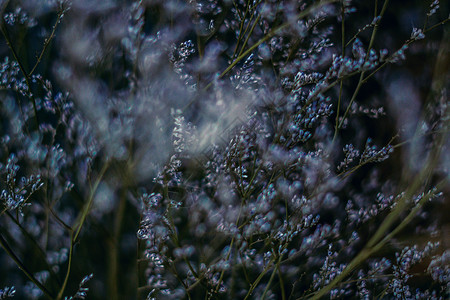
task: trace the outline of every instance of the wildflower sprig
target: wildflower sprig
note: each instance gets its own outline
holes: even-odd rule
[[[446,5],[437,1],[417,1],[405,7],[394,1],[309,0],[255,1],[242,0],[90,1],[3,1],[1,5],[0,90],[0,257],[2,263],[0,298],[49,299],[230,299],[413,298],[446,298],[449,285],[445,211],[448,188],[448,114],[445,68]]]

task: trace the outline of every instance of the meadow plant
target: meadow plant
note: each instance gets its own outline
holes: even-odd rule
[[[446,299],[450,297],[449,183],[449,145],[450,107],[448,103],[449,6],[438,1],[359,0],[41,0],[4,0],[0,2],[0,63],[0,299],[408,299]]]

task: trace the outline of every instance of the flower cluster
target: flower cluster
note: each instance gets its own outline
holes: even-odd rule
[[[370,7],[362,1],[340,0],[223,1],[219,0],[41,1],[3,1],[1,5],[0,86],[0,279],[0,298],[41,299],[322,299],[384,298],[405,299],[445,299],[450,293],[449,257],[445,210],[448,205],[448,157],[449,108],[446,91],[444,28],[449,20],[440,1],[417,1],[403,7],[385,0]]]

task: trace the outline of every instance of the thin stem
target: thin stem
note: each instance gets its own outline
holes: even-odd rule
[[[220,275],[216,288],[215,293],[219,293],[218,292],[220,288],[220,284],[221,284],[225,273],[225,269],[223,269]],[[225,259],[228,261],[231,255],[231,252],[234,244],[235,238],[235,236],[233,236],[229,246],[229,250]],[[243,198],[241,202],[239,213],[236,222],[235,221],[237,227],[238,226],[242,211],[243,206],[245,202],[245,198]]]
[[[430,27],[425,30],[424,29],[424,33],[428,33],[427,32],[432,30],[444,24],[450,20],[450,18],[446,18],[448,19],[445,19],[442,21]]]
[[[359,92],[360,89],[364,82],[363,79],[364,79],[365,71],[363,71],[360,75],[357,86],[355,90],[344,114],[341,121],[338,126],[335,130],[335,134],[336,136],[337,132],[343,125],[350,109]],[[385,0],[384,4],[380,13],[380,18],[375,24],[372,33],[368,48],[367,49],[366,56],[364,61],[366,62],[369,57],[372,46],[373,46],[380,21],[386,11],[389,0]]]
[[[239,251],[239,255],[240,257],[242,262],[242,266],[245,278],[247,283],[251,286],[251,284],[245,263],[241,253]]]
[[[316,293],[311,299],[316,300],[324,296],[332,290],[336,285],[342,281],[359,265],[372,255],[377,252],[391,239],[403,229],[406,225],[410,223],[413,218],[419,211],[429,198],[448,183],[446,179],[443,180],[437,184],[433,192],[427,193],[410,212],[395,229],[392,230],[389,234],[385,235],[385,233],[399,217],[406,207],[410,198],[417,192],[422,182],[426,180],[430,177],[432,171],[436,166],[439,160],[440,154],[442,150],[442,144],[445,139],[446,135],[443,134],[439,142],[434,145],[433,154],[429,156],[426,166],[422,170],[416,177],[411,185],[410,183],[407,190],[397,202],[394,209],[383,221],[376,232],[369,241],[364,248],[347,266],[347,267],[326,286]]]
[[[60,300],[63,296],[63,294],[67,285],[71,270],[73,254],[74,247],[75,241],[74,236],[72,231],[71,236],[71,242],[70,246],[68,262],[65,278],[62,286],[56,298],[56,300]]]
[[[345,41],[345,10],[344,1],[342,1],[341,4],[341,48],[342,46],[341,53],[342,57],[346,56],[345,55],[345,46],[346,48]],[[343,79],[340,80],[340,85],[338,101],[336,110],[335,129],[334,135],[333,137],[332,144],[334,144],[338,131],[337,129],[339,124],[339,119],[341,102],[343,89]]]
[[[85,206],[80,218],[80,220],[77,226],[77,230],[75,232],[74,237],[74,241],[76,241],[77,240],[85,221],[90,211],[94,198],[94,196],[101,181],[102,180],[105,173],[109,166],[109,162],[106,162],[99,174],[97,179],[94,185],[91,189],[90,195],[88,201]]]
[[[372,24],[368,24],[366,25],[362,28],[359,29],[354,35],[345,45],[346,47],[350,45],[358,36],[359,34],[368,28],[373,26]]]
[[[30,280],[32,282],[50,299],[54,299],[54,297],[50,291],[33,276],[33,275],[26,267],[19,258],[15,255],[14,251],[10,248],[8,244],[1,234],[0,235],[0,245],[5,251],[13,260],[16,264],[24,273]]]
[[[31,76],[41,61],[43,57],[43,56],[51,42],[55,36],[56,30],[65,12],[65,11],[66,10],[61,7],[61,9],[58,13],[55,24],[53,26],[52,31],[49,37],[45,39],[44,43],[43,48],[40,53],[35,64],[32,69],[28,74],[28,76]]]
[[[239,33],[235,48],[233,52],[232,58],[234,58],[237,52],[239,45],[244,33],[243,31],[243,27],[245,22],[245,19],[247,15],[250,5],[250,4],[248,1],[246,9],[243,16],[241,18]],[[237,12],[239,13],[239,10],[238,10],[235,2],[233,0],[233,3],[235,6]]]
[[[241,54],[217,77],[220,79],[225,75],[239,63],[243,59],[248,55],[260,45],[268,40],[277,34],[277,33],[286,28],[291,24],[287,22],[283,24],[272,30],[248,49]],[[319,8],[324,5],[332,3],[338,0],[328,0],[318,3],[320,4],[313,5],[309,7],[300,13],[297,17],[297,19],[301,19],[305,17],[315,10]],[[212,82],[205,87],[205,91],[212,85]]]
[[[273,260],[272,258],[271,262],[270,260],[267,265],[257,278],[253,283],[250,288],[245,297],[244,300],[248,299],[253,292],[256,287],[264,276],[272,266]]]
[[[119,265],[118,267],[119,258],[120,236],[122,224],[126,206],[126,193],[124,189],[121,194],[119,205],[115,216],[114,229],[113,231],[114,237],[111,241],[111,245],[109,253],[109,262],[108,283],[108,287],[109,299],[119,299],[118,283],[119,271]]]
[[[281,293],[282,300],[286,300],[286,293],[284,285],[283,277],[283,273],[282,275],[279,265],[279,263],[277,267],[279,281],[280,285]]]
[[[9,35],[4,25],[4,21],[2,17],[0,28],[0,29],[5,40],[8,46],[12,53],[14,58],[18,64],[20,70],[24,77],[26,84],[28,88],[29,96],[32,101],[33,108],[34,112],[35,121],[36,123],[37,129],[39,132],[39,123],[37,110],[36,101],[33,94],[31,90],[30,78],[24,67],[22,63],[19,59],[17,54],[13,46],[9,37]]]
[[[254,30],[254,29],[258,23],[261,17],[261,15],[258,15],[251,28],[249,33],[248,33],[246,38],[238,55],[239,57],[242,54],[247,44],[249,39],[250,39],[251,35]]]
[[[47,260],[46,254],[33,236],[12,216],[8,211],[6,211],[6,215],[17,225],[23,234],[27,237],[29,241],[33,244],[39,255],[45,264],[52,277],[56,280],[56,281],[58,285],[62,284],[59,281],[57,276],[51,267]]]
[[[91,189],[90,195],[88,200],[82,213],[81,214],[79,224],[73,227],[78,229],[74,232],[71,232],[71,243],[70,247],[68,264],[64,282],[57,296],[56,300],[60,300],[62,297],[66,287],[70,275],[72,263],[74,246],[77,241],[82,228],[92,205],[95,193],[105,173],[109,166],[109,162],[105,163],[105,164],[100,172],[98,177],[94,185]]]
[[[264,300],[271,284],[277,273],[279,265],[279,261],[278,261],[274,269],[268,282],[261,298],[261,300]]]
[[[176,269],[173,263],[168,262],[169,266],[170,266],[173,273],[177,279],[182,285],[186,292],[188,299],[192,299],[191,298],[189,291],[189,288],[183,280]]]

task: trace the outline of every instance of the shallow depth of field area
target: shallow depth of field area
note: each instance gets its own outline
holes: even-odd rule
[[[450,152],[449,55],[450,49],[449,2],[433,0],[79,0],[1,0],[0,13],[0,299],[282,299],[450,299]]]

